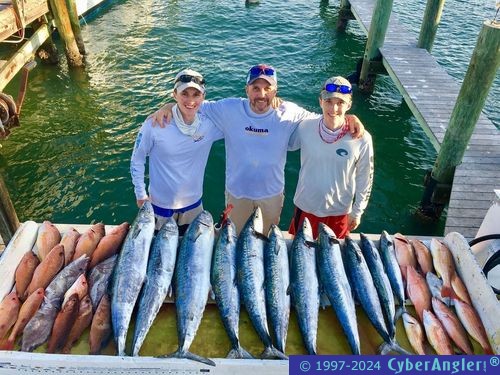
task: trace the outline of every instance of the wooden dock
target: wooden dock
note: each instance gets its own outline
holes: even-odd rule
[[[462,84],[453,79],[430,53],[423,49],[416,47],[417,42],[398,20],[394,12],[391,16],[384,44],[381,50],[383,65],[401,93],[410,109],[428,136],[435,149],[439,150]],[[494,198],[494,189],[500,188],[500,132],[487,117],[481,114],[461,164],[456,168],[446,220],[445,234],[456,231],[468,238],[474,238],[479,227]],[[349,0],[353,14],[367,35],[375,6],[377,0]]]

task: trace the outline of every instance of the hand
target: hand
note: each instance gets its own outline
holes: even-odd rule
[[[147,119],[152,119],[152,127],[154,127],[158,125],[162,128],[163,128],[168,124],[171,122],[172,116],[172,109],[174,105],[173,103],[168,103],[155,112],[153,114],[149,115]]]
[[[350,216],[348,218],[348,227],[349,231],[353,231],[354,230],[359,226],[360,222],[360,218],[354,218]]]
[[[136,201],[137,203],[138,208],[141,208],[145,202],[149,200],[149,197],[148,197],[144,199],[139,199]]]
[[[275,96],[272,101],[271,105],[273,109],[277,109],[283,102],[284,101],[280,98],[276,96]]]
[[[348,124],[349,122],[349,131],[352,137],[355,138],[360,138],[364,135],[365,128],[359,119],[356,115],[346,115],[349,119]]]

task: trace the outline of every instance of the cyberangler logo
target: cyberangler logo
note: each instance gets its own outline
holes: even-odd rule
[[[268,129],[263,129],[255,128],[250,125],[250,126],[245,127],[245,131],[250,134],[255,135],[268,135],[269,131]]]

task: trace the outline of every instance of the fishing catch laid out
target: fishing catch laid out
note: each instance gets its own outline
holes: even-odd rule
[[[287,341],[291,329],[302,338],[302,350],[293,349],[293,354],[346,354],[325,352],[318,345],[318,335],[337,335],[332,339],[345,341],[353,355],[368,352],[360,324],[370,324],[378,335],[379,353],[430,354],[494,354],[490,339],[471,300],[471,296],[457,272],[452,254],[446,243],[434,238],[430,241],[410,239],[399,233],[391,235],[384,231],[379,237],[361,234],[359,241],[348,236],[345,240],[337,239],[331,228],[321,222],[318,228],[318,238],[313,238],[311,224],[305,219],[293,239],[274,225],[264,234],[261,209],[256,208],[238,236],[229,217],[216,226],[209,211],[201,211],[181,238],[175,220],[169,219],[155,232],[155,219],[151,203],[145,202],[131,226],[126,222],[107,231],[103,223],[93,224],[84,234],[70,227],[61,232],[47,220],[39,226],[35,246],[21,258],[15,272],[13,290],[0,301],[0,350],[18,350],[30,352],[38,348],[53,353],[71,353],[74,345],[88,336],[88,354],[100,354],[104,348],[113,347],[118,356],[140,356],[164,302],[174,301],[178,336],[154,334],[155,339],[178,345],[176,351],[159,353],[159,358],[184,358],[215,367],[215,362],[202,352],[190,349],[199,329],[209,297],[216,303],[228,340],[227,359],[287,359]],[[262,344],[260,351],[245,349],[245,332],[240,329],[240,314],[244,309],[248,314],[249,324]],[[320,310],[326,300],[342,329],[329,332],[327,326],[318,331]],[[293,329],[288,325],[293,313],[297,323]],[[406,333],[405,348],[397,341]]]

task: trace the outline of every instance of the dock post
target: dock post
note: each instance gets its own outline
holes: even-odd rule
[[[423,198],[418,212],[426,217],[435,219],[439,217],[444,207],[448,202],[450,191],[451,184],[453,180],[455,168],[460,164],[480,115],[490,88],[500,65],[500,23],[488,20],[484,23],[474,50],[462,85],[458,97],[451,115],[450,122],[447,129],[431,174],[427,180]]]
[[[424,16],[422,23],[418,41],[417,46],[419,48],[423,48],[430,52],[433,46],[434,41],[440,21],[445,1],[446,0],[427,0]]]
[[[354,17],[351,10],[351,6],[348,0],[340,0],[340,1],[337,24],[337,30],[341,31],[345,31],[347,24],[349,20],[354,19]]]
[[[77,10],[76,4],[75,0],[66,0],[66,3],[68,11],[70,21],[71,25],[80,54],[85,55],[86,53],[81,31]]]
[[[375,75],[370,74],[370,63],[375,60],[380,59],[381,55],[379,49],[383,45],[392,9],[393,0],[377,0],[374,10],[371,22],[362,65],[359,78],[359,89],[364,92],[372,92],[374,87]]]
[[[79,52],[69,18],[68,10],[66,5],[65,0],[49,0],[56,24],[58,30],[64,42],[66,55],[69,66],[74,67],[80,67],[84,65],[82,57]]]
[[[20,225],[18,218],[13,205],[10,198],[7,188],[2,177],[0,175],[0,234],[6,246]]]

